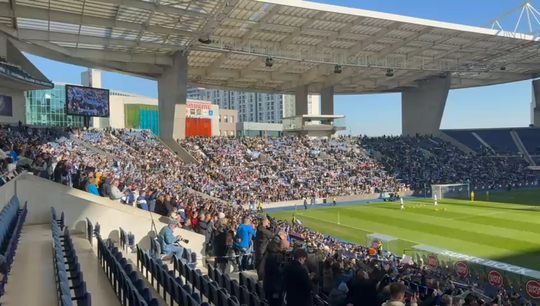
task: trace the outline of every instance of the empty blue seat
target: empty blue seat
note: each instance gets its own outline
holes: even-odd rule
[[[18,244],[21,232],[27,213],[27,203],[21,210],[18,196],[13,196],[0,212],[0,253],[4,255],[8,273],[11,268],[11,264],[13,261]],[[0,282],[0,297],[4,289],[4,287],[8,280],[9,272]]]
[[[153,298],[150,290],[146,287],[144,282],[139,276],[131,264],[129,264],[120,251],[114,245],[111,240],[103,241],[97,231],[95,234],[97,242],[99,263],[107,274],[108,279],[111,281],[117,295],[121,297],[121,305],[142,305],[155,306],[159,305],[157,299]],[[137,263],[138,267],[141,264]]]
[[[86,285],[78,260],[68,227],[63,226],[64,219],[62,214],[61,222],[57,222],[56,211],[53,206],[51,209],[51,229],[53,240],[53,264],[56,277],[58,296],[62,306],[76,305],[81,306],[91,306],[91,295],[87,292]]]

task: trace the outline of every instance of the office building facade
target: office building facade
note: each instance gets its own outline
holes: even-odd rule
[[[290,117],[295,115],[295,99],[294,95],[273,94],[269,94],[249,92],[243,92],[193,87],[189,87],[187,91],[188,99],[202,100],[211,102],[213,104],[217,104],[222,109],[233,109],[238,111],[238,122],[244,122],[271,123],[279,124],[283,122],[283,118]],[[313,115],[320,114],[320,96],[311,94],[308,98],[308,114]]]

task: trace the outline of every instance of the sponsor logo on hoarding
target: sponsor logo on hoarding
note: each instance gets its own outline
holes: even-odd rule
[[[372,248],[378,249],[378,247],[380,240],[376,238],[372,240]]]
[[[464,262],[457,262],[455,266],[456,274],[464,277],[468,275],[468,267],[466,263]]]
[[[540,284],[538,281],[534,280],[529,280],[526,284],[526,290],[529,295],[530,296],[535,299],[540,299]]]
[[[488,277],[488,282],[492,285],[496,287],[502,287],[504,283],[503,277],[501,273],[497,271],[493,270],[489,272]]]
[[[481,258],[459,253],[446,250],[442,250],[440,254],[451,257],[457,259],[467,261],[467,262],[479,264],[496,269],[503,270],[509,272],[525,275],[535,278],[540,278],[540,274],[536,271],[508,264]]]
[[[433,269],[437,268],[439,265],[439,261],[437,255],[433,254],[432,254],[428,256],[428,266]]]

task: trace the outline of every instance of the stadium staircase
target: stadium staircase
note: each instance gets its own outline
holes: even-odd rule
[[[76,143],[80,144],[90,150],[100,155],[107,156],[112,158],[115,160],[117,160],[116,156],[108,152],[102,150],[94,146],[87,142],[77,138],[78,137],[71,136],[70,139],[71,140]]]
[[[520,152],[522,153],[525,160],[532,166],[536,166],[535,162],[534,161],[531,157],[520,138],[516,131],[510,131],[511,136]]]
[[[471,133],[483,146],[487,148],[492,152],[495,154],[496,153],[494,149],[481,137],[475,132],[471,132]]]
[[[164,146],[173,152],[176,152],[177,154],[183,162],[188,163],[197,163],[197,160],[184,148],[179,144],[175,142],[176,144],[173,151],[173,148],[166,143],[160,138],[151,131],[149,129],[149,132],[153,135],[155,139],[161,143]]]
[[[468,146],[461,142],[454,136],[450,136],[453,135],[451,131],[440,131],[438,138],[442,139],[442,140],[450,143],[458,148],[464,152],[467,153],[471,154],[476,155],[476,151],[474,150],[474,146]]]

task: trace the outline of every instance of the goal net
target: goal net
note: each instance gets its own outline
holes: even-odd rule
[[[469,198],[470,192],[469,183],[461,183],[459,184],[435,184],[431,185],[432,197],[436,195],[438,199],[449,198]]]

